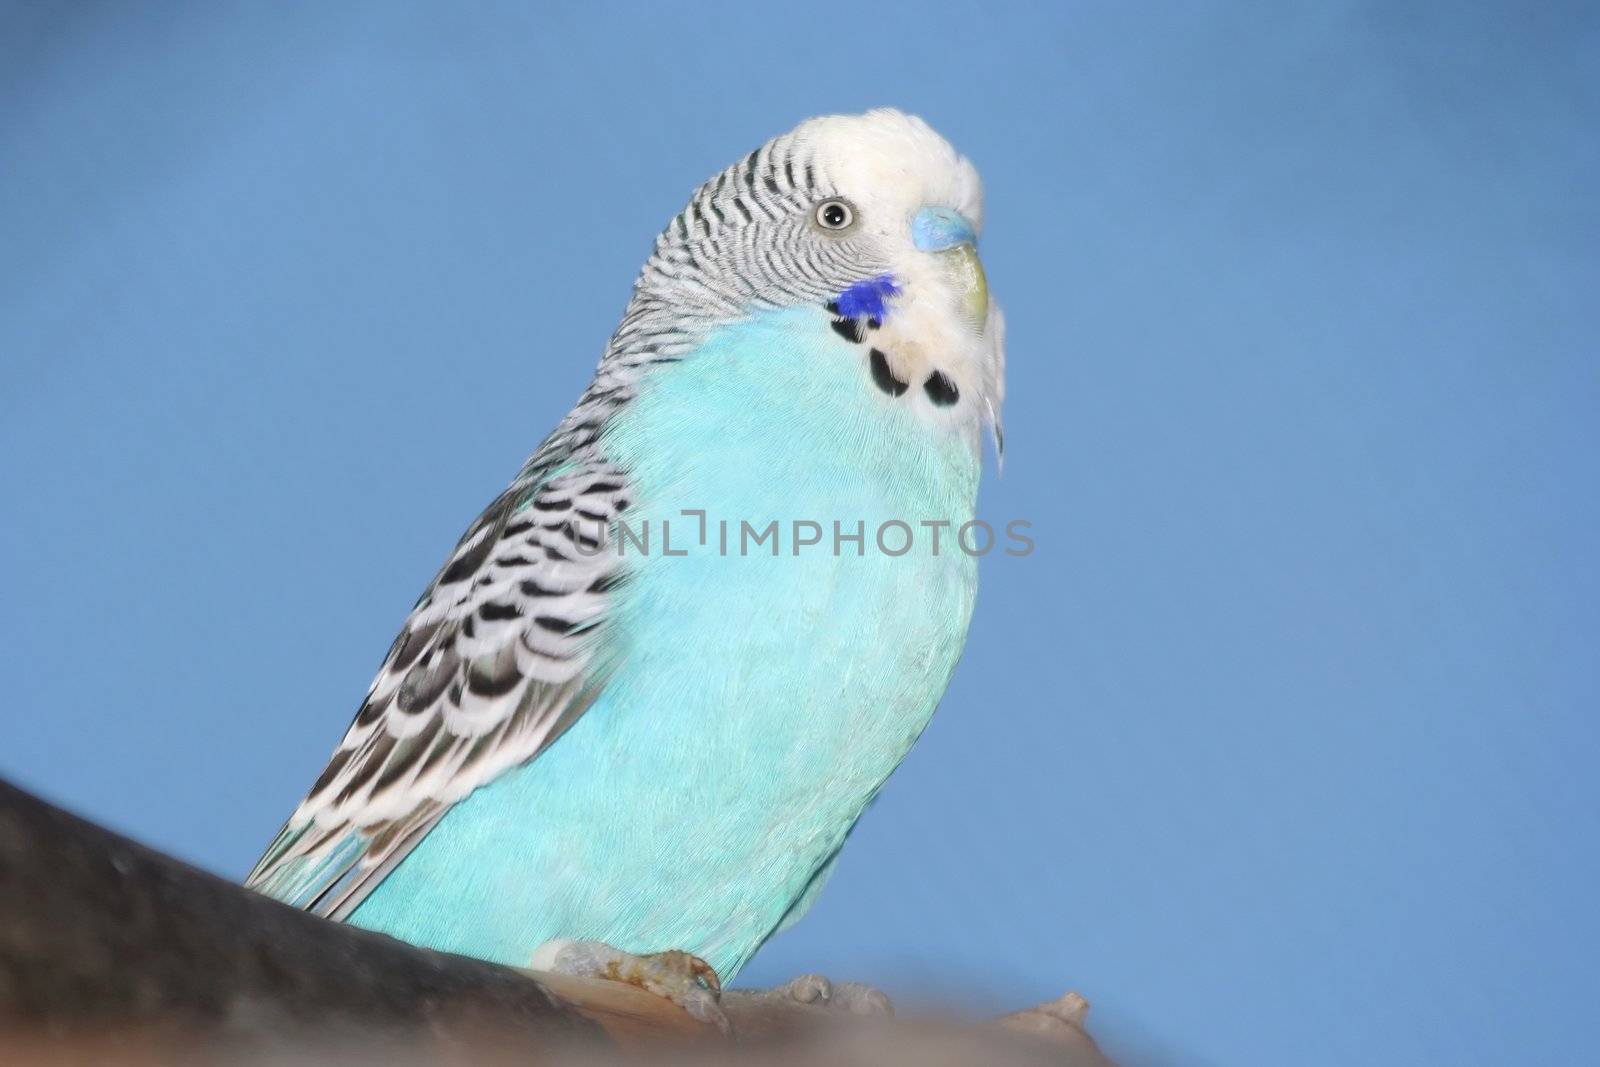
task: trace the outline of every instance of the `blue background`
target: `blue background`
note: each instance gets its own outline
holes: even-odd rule
[[[1580,1063],[1593,1049],[1600,604],[1600,369],[1600,20],[1554,4],[871,5],[866,8],[470,5],[18,5],[0,13],[0,662],[5,678],[0,774],[226,876],[240,877],[320,768],[414,598],[459,533],[581,391],[655,233],[701,179],[807,115],[890,103],[923,114],[980,165],[990,193],[985,260],[1011,321],[1007,464],[984,488],[985,515],[1035,523],[1035,555],[987,558],[970,647],[938,718],[859,830],[819,907],[745,972],[752,984],[813,970],[879,982],[895,995],[997,1011],[1081,988],[1102,1042],[1134,1063]]]

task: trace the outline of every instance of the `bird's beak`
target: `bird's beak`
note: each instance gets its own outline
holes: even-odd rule
[[[977,250],[976,232],[970,221],[953,209],[942,207],[929,207],[921,210],[912,221],[913,238],[917,248],[936,255],[949,276],[953,291],[957,294],[962,315],[977,334],[984,331],[988,311],[988,290],[986,278]]]

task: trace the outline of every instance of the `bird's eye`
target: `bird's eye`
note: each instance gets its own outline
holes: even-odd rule
[[[847,228],[854,222],[854,214],[850,206],[843,200],[832,199],[823,202],[816,208],[815,219],[820,227],[830,230],[842,230]]]

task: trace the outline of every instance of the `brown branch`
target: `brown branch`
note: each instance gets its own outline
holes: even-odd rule
[[[358,1047],[369,1058],[428,1063],[482,1057],[588,1058],[598,1048],[637,1048],[692,1044],[701,1058],[720,1036],[664,999],[620,983],[528,972],[410,946],[385,936],[310,916],[125,839],[0,781],[0,1059],[19,1062],[169,1062],[184,1055],[240,1054],[303,1053],[308,1060],[329,1060],[331,1048]],[[1105,1064],[1081,1027],[1082,1001],[1066,999],[1001,1020],[1016,1031],[1049,1037],[1045,1042],[1008,1036],[998,1027],[901,1022],[869,1033],[832,1013],[762,994],[729,992],[723,1002],[744,1050],[737,1062],[819,1054],[822,1041],[841,1063],[875,1050],[868,1062],[945,1062],[953,1050],[980,1051],[989,1063]]]

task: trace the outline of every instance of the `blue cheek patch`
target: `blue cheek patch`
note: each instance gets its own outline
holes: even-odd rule
[[[838,315],[846,319],[867,318],[882,321],[887,318],[887,301],[902,292],[889,274],[855,283],[839,295],[835,303]]]

